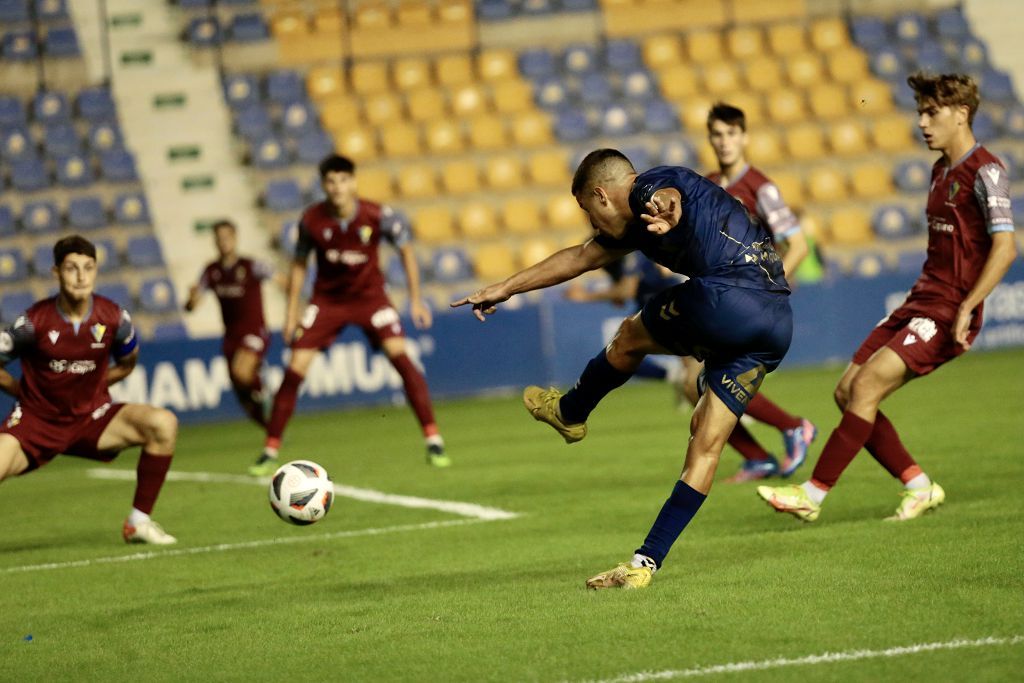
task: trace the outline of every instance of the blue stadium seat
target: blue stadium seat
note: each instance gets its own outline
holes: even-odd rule
[[[922,249],[907,249],[899,252],[897,256],[895,267],[896,272],[909,275],[920,273],[926,258],[926,251]]]
[[[66,0],[34,0],[36,16],[43,21],[54,21],[71,19],[66,4]]]
[[[31,17],[29,10],[28,0],[0,0],[0,22],[5,23],[22,23],[30,21]]]
[[[602,106],[612,103],[615,98],[614,90],[610,81],[604,74],[597,72],[592,72],[584,75],[580,80],[579,93],[580,98],[585,104],[597,106]]]
[[[297,241],[298,231],[298,223],[293,218],[282,222],[276,237],[278,249],[290,258],[293,253]]]
[[[468,255],[463,248],[456,246],[447,246],[435,249],[431,257],[430,279],[439,283],[453,283],[470,279],[473,275],[472,265]]]
[[[642,172],[651,168],[655,164],[652,164],[650,151],[645,145],[630,145],[621,147],[622,153],[631,161],[635,169]]]
[[[953,69],[952,63],[943,46],[937,42],[929,42],[923,44],[918,48],[916,56],[917,67],[921,69],[935,73],[947,73]]]
[[[42,160],[35,157],[28,157],[10,162],[11,186],[16,190],[23,192],[35,192],[51,186],[51,178]]]
[[[243,13],[241,14],[236,14],[231,20],[228,28],[228,32],[231,39],[238,42],[257,42],[269,39],[269,31],[266,23],[261,14],[257,13]]]
[[[900,206],[888,205],[877,208],[872,216],[872,227],[875,234],[881,238],[887,239],[907,237],[913,232],[913,226],[905,209]]]
[[[236,118],[236,125],[241,136],[250,141],[269,135],[274,132],[269,112],[260,104],[255,104],[239,111]]]
[[[851,273],[854,277],[869,278],[873,278],[883,274],[887,271],[887,266],[885,256],[881,253],[870,251],[863,251],[858,253],[853,257],[851,267]]]
[[[177,0],[177,4],[183,8],[190,9],[203,9],[209,7],[213,4],[214,0]]]
[[[534,48],[521,51],[518,58],[519,71],[526,77],[532,80],[536,80],[543,77],[556,74],[557,70],[554,57],[549,51],[543,48]]]
[[[596,70],[599,66],[597,52],[594,46],[589,44],[576,44],[565,47],[561,57],[562,68],[566,73],[579,75]]]
[[[149,224],[150,220],[146,198],[139,192],[120,193],[115,199],[114,208],[114,216],[117,223],[125,225],[144,225]]]
[[[96,292],[100,295],[112,300],[121,307],[130,310],[134,307],[134,300],[127,284],[119,281],[101,281],[96,288]]]
[[[905,66],[901,51],[891,47],[884,47],[874,51],[871,55],[870,60],[872,72],[879,77],[890,82],[897,82],[906,78],[907,67]]]
[[[138,178],[134,157],[131,153],[123,149],[114,149],[99,154],[100,172],[103,179],[109,182],[136,182]]]
[[[7,322],[12,322],[19,316],[35,303],[36,299],[33,293],[30,289],[12,289],[4,292],[0,299],[0,320]],[[0,261],[2,261],[2,256],[0,256]]]
[[[255,76],[244,74],[225,75],[223,89],[225,99],[230,107],[235,110],[241,110],[257,103],[259,99],[258,85]]]
[[[0,130],[5,130],[15,127],[23,127],[27,124],[27,120],[24,105],[20,99],[14,96],[6,95],[0,95]]]
[[[913,111],[916,110],[916,101],[914,93],[904,79],[901,79],[896,82],[891,84],[894,100],[900,108]]]
[[[512,16],[516,9],[512,0],[478,0],[476,4],[476,13],[479,20],[487,21],[507,19]]]
[[[554,0],[522,0],[520,4],[519,11],[522,15],[540,15],[549,14],[553,12],[555,8],[554,4]]]
[[[861,47],[870,52],[888,45],[890,38],[887,24],[883,19],[873,16],[856,16],[852,18],[850,27],[853,40]]]
[[[299,209],[303,206],[303,194],[298,182],[290,178],[269,181],[264,194],[264,203],[267,208],[273,211],[293,211]]]
[[[629,109],[619,104],[612,104],[607,106],[601,114],[600,125],[600,133],[609,136],[624,136],[629,135],[636,131]]]
[[[1020,225],[1024,225],[1024,195],[1020,195],[1011,199],[1011,206],[1015,224]]]
[[[562,77],[555,75],[538,78],[534,83],[534,98],[536,103],[540,106],[549,109],[553,109],[565,105],[570,96],[569,88],[565,81]]]
[[[35,201],[27,203],[22,207],[21,224],[23,230],[32,233],[45,233],[55,231],[61,226],[60,215],[55,203],[51,201]]]
[[[33,100],[32,110],[35,121],[46,125],[69,122],[71,118],[67,97],[62,93],[50,91],[40,91]]]
[[[560,10],[568,12],[579,12],[592,11],[597,8],[596,0],[561,0],[560,5]]]
[[[90,159],[80,154],[72,154],[58,157],[54,161],[56,172],[56,177],[58,185],[69,188],[86,188],[94,182],[94,174]]]
[[[643,126],[644,131],[651,133],[669,133],[677,131],[679,127],[679,118],[674,106],[668,102],[658,99],[648,103],[644,111]]]
[[[174,288],[169,278],[161,277],[147,280],[142,282],[139,293],[140,306],[143,311],[151,313],[164,313],[176,310],[177,306]]]
[[[31,268],[32,272],[38,277],[50,277],[52,273],[51,270],[54,264],[52,244],[37,244],[34,248],[32,253]]]
[[[984,43],[979,40],[973,38],[969,38],[959,45],[960,51],[959,56],[959,60],[964,68],[971,72],[980,73],[989,66],[989,62],[987,48]]]
[[[48,29],[44,41],[44,50],[46,55],[50,57],[76,57],[81,55],[81,51],[75,29],[71,27],[57,27]]]
[[[585,112],[577,108],[564,108],[556,113],[556,119],[554,125],[554,131],[557,138],[564,142],[576,142],[590,138],[593,133],[591,125]]]
[[[893,20],[893,30],[898,40],[906,44],[919,44],[931,39],[930,32],[925,18],[921,15],[915,12],[907,12],[896,16]]]
[[[644,68],[637,68],[623,74],[621,89],[624,96],[628,99],[634,101],[645,102],[649,101],[658,96],[658,89],[656,81],[650,72]]]
[[[625,72],[634,70],[643,66],[641,51],[639,45],[631,39],[612,39],[607,42],[604,48],[604,63],[614,71]]]
[[[10,206],[4,205],[0,205],[0,237],[8,237],[15,234],[15,223],[13,211]]]
[[[71,229],[82,231],[91,231],[105,226],[108,222],[107,213],[99,196],[93,195],[72,197],[68,204],[68,222]]]
[[[407,282],[406,273],[400,256],[395,253],[387,262],[384,273],[387,283],[394,287],[406,287]],[[422,265],[420,270],[423,270]]]
[[[203,16],[205,17],[195,17],[190,20],[185,32],[186,39],[195,47],[212,47],[218,45],[221,41],[221,31],[219,22],[216,17]]]
[[[153,329],[152,339],[156,341],[166,342],[187,340],[189,337],[186,326],[181,321],[173,321],[156,324]]]
[[[153,267],[162,265],[164,261],[160,244],[157,238],[151,234],[131,238],[127,244],[125,255],[127,265],[137,268]]]
[[[989,68],[982,73],[979,85],[983,101],[988,102],[1011,104],[1017,103],[1012,80],[1009,74],[999,69]]]
[[[268,169],[283,168],[291,164],[291,160],[288,151],[282,141],[274,137],[267,137],[252,144],[249,153],[252,165],[257,168]]]
[[[116,107],[109,88],[105,86],[94,86],[83,89],[78,93],[75,106],[79,116],[88,121],[94,123],[116,120]]]
[[[921,159],[914,159],[899,163],[894,172],[893,181],[899,189],[906,192],[919,192],[925,190],[930,185],[932,165]]]
[[[300,137],[296,142],[296,161],[306,164],[317,164],[334,146],[332,138],[322,130],[314,130]]]
[[[284,69],[279,69],[271,72],[267,75],[265,84],[267,99],[271,101],[282,105],[297,101],[306,101],[305,85],[302,76],[296,71]]]
[[[657,161],[660,165],[683,166],[691,168],[696,167],[698,163],[698,155],[692,144],[688,140],[675,138],[668,141],[660,146],[660,157]]]
[[[972,129],[976,139],[983,144],[989,143],[998,137],[999,131],[995,120],[989,112],[984,110],[978,110],[975,115],[972,126]]]
[[[1015,104],[1006,108],[1004,114],[1001,124],[1004,131],[1009,135],[1020,140],[1024,135],[1024,105],[1019,104]]]
[[[0,48],[0,53],[5,60],[25,62],[35,60],[38,54],[38,49],[34,36],[28,31],[19,30],[9,32],[4,34]]]
[[[101,152],[116,149],[122,147],[123,143],[120,130],[116,121],[107,121],[93,124],[88,133],[88,144],[91,150]]]
[[[27,274],[27,268],[24,256],[19,248],[13,247],[8,247],[4,248],[0,248],[0,282],[15,282],[24,279]]]
[[[114,271],[120,268],[121,264],[120,255],[113,240],[111,239],[101,239],[97,240],[92,240],[96,249],[98,269],[102,273],[106,273]]]
[[[10,161],[37,157],[37,150],[27,127],[19,126],[5,130],[0,135],[0,157]]]
[[[314,173],[310,178],[305,194],[306,200],[309,203],[313,203],[323,201],[326,197],[318,174]]]
[[[935,17],[936,27],[940,37],[944,39],[962,39],[968,37],[970,33],[970,29],[967,21],[962,12],[961,7],[951,7],[939,11]]]
[[[46,126],[43,133],[44,152],[52,156],[75,154],[81,152],[82,145],[74,126],[68,121]]]
[[[319,128],[319,121],[316,111],[312,105],[307,102],[297,101],[288,104],[284,107],[281,117],[281,126],[286,135],[294,139],[315,129]]]

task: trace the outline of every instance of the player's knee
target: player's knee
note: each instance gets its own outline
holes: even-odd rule
[[[167,409],[159,408],[153,410],[148,419],[148,425],[152,440],[162,443],[173,443],[176,439],[178,427],[178,418],[174,413]]]
[[[248,390],[253,387],[255,378],[254,373],[236,369],[232,369],[230,373],[230,380],[233,387],[243,390]]]
[[[687,372],[683,385],[683,392],[686,398],[691,405],[696,405],[699,398],[698,391],[698,372]]]
[[[880,400],[884,390],[881,381],[870,372],[860,371],[850,384],[848,395],[843,409],[848,408],[850,403],[855,401],[859,403],[876,403]]]
[[[850,397],[848,385],[840,384],[835,389],[833,393],[833,398],[836,404],[841,411],[845,411]]]

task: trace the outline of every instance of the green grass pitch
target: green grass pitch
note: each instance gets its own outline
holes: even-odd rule
[[[635,381],[611,395],[592,417],[587,441],[571,446],[528,417],[517,398],[454,401],[436,406],[455,466],[445,472],[427,468],[412,413],[403,407],[301,416],[288,427],[283,458],[317,460],[342,484],[421,498],[468,502],[519,513],[516,519],[480,522],[448,512],[339,498],[324,522],[300,529],[281,522],[270,512],[264,487],[241,482],[168,481],[154,516],[181,541],[172,551],[123,545],[118,531],[131,499],[132,482],[93,478],[94,463],[63,457],[41,471],[0,485],[3,531],[0,535],[0,681],[139,680],[547,681],[610,680],[642,672],[666,672],[741,680],[1010,680],[1019,678],[1024,657],[1024,401],[1024,351],[971,354],[893,396],[884,406],[913,454],[947,492],[946,505],[911,524],[882,523],[898,504],[899,486],[865,453],[858,455],[813,525],[774,513],[754,493],[755,486],[722,483],[739,465],[739,456],[726,450],[712,494],[647,591],[587,592],[584,579],[631,556],[677,478],[687,437],[687,415],[674,410],[666,386]],[[242,474],[261,446],[259,431],[242,422],[183,428],[173,471]],[[821,433],[796,481],[805,479],[838,416],[830,396],[840,368],[781,371],[764,382],[765,395],[818,423]],[[956,649],[904,652],[889,648],[992,637],[999,641]],[[817,663],[801,657],[863,650],[889,653]],[[701,667],[759,661],[747,671],[728,673]],[[781,445],[777,435],[759,425],[753,430],[773,450]],[[105,469],[134,470],[135,454],[130,452]],[[152,550],[151,559],[109,561]],[[799,659],[799,664],[762,664],[778,658]]]

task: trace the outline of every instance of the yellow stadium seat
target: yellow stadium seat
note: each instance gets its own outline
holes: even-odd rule
[[[508,136],[505,124],[502,118],[496,115],[483,115],[467,120],[469,143],[474,149],[487,151],[505,149],[508,145]]]
[[[338,66],[316,66],[307,71],[306,82],[307,91],[314,101],[323,102],[331,97],[345,92],[345,81],[343,71]]]
[[[390,7],[388,3],[381,0],[369,0],[362,3],[356,7],[353,17],[355,27],[362,29],[379,30],[389,28],[392,22]]]
[[[390,86],[387,63],[378,61],[372,62],[355,62],[350,69],[350,78],[353,92],[363,95],[388,92]]]
[[[817,119],[831,120],[845,116],[849,113],[846,88],[842,84],[830,83],[824,83],[811,88],[808,94],[808,99],[811,112]]]
[[[340,36],[346,25],[346,18],[344,13],[336,6],[325,6],[316,9],[313,14],[313,28],[316,33],[332,33]]]
[[[442,92],[434,88],[424,87],[406,93],[406,108],[409,118],[414,121],[422,122],[440,119],[446,115],[446,102]]]
[[[432,9],[431,5],[423,0],[402,0],[398,5],[395,11],[395,18],[397,25],[405,27],[428,27],[434,20]]]
[[[437,193],[436,175],[433,167],[428,164],[410,164],[399,169],[397,179],[398,192],[405,198],[412,199],[435,197]]]
[[[512,140],[518,147],[534,147],[554,143],[549,119],[539,111],[523,112],[514,118],[512,125]]]
[[[366,96],[364,103],[364,115],[368,123],[375,126],[381,126],[402,118],[402,105],[398,95],[386,92],[381,92]]]
[[[524,186],[526,173],[522,163],[517,157],[509,155],[492,156],[486,161],[484,173],[487,185],[491,190],[508,190],[517,189]]]
[[[474,19],[473,5],[471,0],[438,0],[437,5],[437,12],[438,18],[441,23],[452,24],[466,24],[471,23]]]
[[[404,121],[395,121],[381,128],[380,132],[382,152],[389,157],[396,158],[416,156],[423,152],[419,129],[416,124]]]
[[[275,38],[286,40],[307,37],[310,32],[310,26],[305,12],[300,9],[284,9],[274,13],[270,19],[270,31]]]
[[[477,71],[484,82],[495,82],[517,77],[519,73],[516,56],[514,50],[503,48],[488,48],[482,50],[477,59]]]
[[[464,194],[477,192],[480,188],[480,173],[475,161],[459,160],[450,162],[444,165],[441,172],[442,185],[445,191],[450,194]]]
[[[524,113],[533,109],[533,93],[532,86],[519,78],[505,81],[494,84],[493,93],[493,99],[495,108],[499,113],[512,114]]]
[[[438,82],[443,85],[450,86],[455,86],[473,83],[475,79],[472,60],[470,56],[462,54],[440,56],[435,63],[435,69]]]
[[[377,157],[377,146],[373,129],[356,126],[351,126],[340,129],[332,130],[336,150],[341,154],[359,162],[372,160]]]
[[[854,194],[858,197],[866,199],[876,199],[889,196],[894,192],[891,169],[888,165],[878,162],[866,162],[856,166],[851,175],[851,183]]]
[[[764,49],[763,35],[759,27],[753,26],[738,26],[728,30],[725,35],[725,40],[729,53],[734,59],[745,60],[762,57]]]
[[[662,93],[666,99],[677,102],[683,101],[699,92],[698,78],[695,69],[689,64],[678,63],[670,66],[661,71],[658,77]]]
[[[846,178],[842,172],[831,166],[818,166],[808,170],[806,184],[808,192],[812,200],[818,202],[833,202],[845,199],[848,195]]]
[[[849,45],[849,36],[845,21],[838,17],[825,17],[814,20],[810,28],[810,38],[813,48],[819,52],[829,52]]]
[[[850,245],[867,244],[874,240],[870,222],[870,217],[867,211],[859,207],[854,206],[833,211],[830,222],[831,241],[838,244]]]
[[[749,131],[748,136],[749,140],[747,151],[747,155],[751,162],[760,166],[766,166],[779,163],[782,159],[782,144],[779,134],[773,129],[767,127]]]
[[[822,159],[826,154],[824,134],[819,124],[815,122],[804,122],[787,127],[785,132],[788,157],[795,160],[803,161]]]
[[[361,121],[361,116],[358,102],[354,97],[343,95],[334,95],[323,101],[320,106],[320,114],[322,125],[329,130],[335,130],[356,125]]]
[[[851,106],[859,114],[876,115],[889,113],[894,107],[890,88],[885,82],[872,78],[868,78],[861,81],[851,84],[849,90]]]
[[[432,245],[455,241],[455,230],[452,212],[448,206],[441,205],[423,207],[413,213],[412,218],[414,233],[418,241]]]
[[[703,135],[706,131],[706,125],[708,112],[715,101],[713,98],[706,96],[694,96],[681,103],[680,108],[680,116],[686,128],[694,132],[698,132]]]
[[[787,78],[790,84],[801,89],[806,89],[821,82],[823,74],[823,68],[821,60],[817,54],[809,52],[789,54],[785,60]]]
[[[829,134],[829,145],[836,154],[848,156],[864,154],[868,149],[868,134],[864,123],[859,119],[851,119],[832,124]]]
[[[758,92],[770,92],[781,87],[783,79],[780,61],[772,58],[764,58],[747,62],[744,69],[744,80],[749,88]]]
[[[767,94],[767,114],[774,122],[782,124],[789,124],[802,121],[806,115],[803,93],[793,89],[783,88]]]
[[[683,45],[679,36],[670,34],[663,34],[643,39],[642,52],[645,63],[651,69],[658,70],[664,67],[670,67],[682,63],[684,59]]]
[[[782,20],[798,19],[805,19],[807,12],[807,0],[775,0],[769,3],[762,0],[732,0],[729,4],[731,11],[730,20],[739,23],[764,23]]]
[[[501,212],[502,222],[507,232],[519,235],[535,234],[541,231],[543,226],[540,208],[532,199],[522,198],[508,201],[504,204]]]
[[[460,122],[442,119],[426,123],[424,130],[425,146],[428,151],[437,154],[454,154],[462,151],[465,146]]]
[[[477,84],[473,83],[454,87],[450,94],[451,109],[456,116],[467,117],[485,113],[489,107],[487,93],[484,88]]]
[[[827,242],[828,236],[824,227],[824,222],[820,214],[812,211],[802,212],[799,216],[801,230],[806,234],[818,241],[823,243]]]
[[[390,201],[394,192],[391,173],[387,169],[377,168],[362,169],[358,169],[357,182],[359,196],[378,202]]]
[[[528,164],[529,176],[533,184],[548,187],[569,188],[571,180],[568,167],[568,156],[566,152],[559,149],[536,152],[529,157]]]
[[[758,126],[764,123],[764,116],[762,98],[756,93],[752,93],[745,90],[741,90],[736,92],[724,95],[720,99],[721,102],[739,108],[744,112],[747,126]]]
[[[475,251],[473,257],[474,272],[477,279],[486,282],[492,282],[502,280],[516,272],[516,263],[512,249],[504,242],[479,246]]]
[[[718,167],[717,156],[710,144],[704,144],[697,147],[698,155],[698,163],[700,168],[707,169],[713,169]]]
[[[414,57],[405,57],[396,60],[391,67],[391,80],[399,90],[408,91],[431,85],[431,71],[429,62],[425,59]]]
[[[775,183],[784,202],[788,206],[792,209],[798,209],[804,205],[803,178],[801,174],[793,171],[778,171],[769,174],[770,179]]]
[[[461,206],[458,211],[458,223],[460,232],[463,237],[473,240],[495,237],[499,234],[499,227],[495,213],[490,203],[484,202],[471,202]]]
[[[522,269],[533,265],[543,260],[558,250],[559,248],[556,242],[550,239],[542,237],[536,237],[525,240],[519,249],[519,264]]]
[[[708,63],[720,61],[723,56],[723,49],[720,33],[716,30],[698,30],[690,33],[687,37],[687,52],[690,60],[699,63]]]
[[[772,52],[776,55],[781,56],[803,52],[807,50],[806,36],[803,23],[781,23],[768,26],[768,42]]]
[[[550,198],[545,202],[545,213],[548,225],[557,229],[571,229],[581,233],[589,227],[585,213],[581,210],[574,197],[566,193],[561,193]]]
[[[903,114],[892,114],[876,119],[872,124],[872,137],[875,147],[883,151],[892,152],[904,151],[913,148],[915,144],[911,126],[911,118]]]
[[[826,59],[828,66],[828,70],[834,80],[844,83],[853,83],[863,80],[868,74],[868,60],[866,54],[858,48],[851,46],[840,48],[827,54]]]
[[[704,90],[713,96],[736,91],[739,87],[740,80],[738,69],[730,62],[714,62],[705,65],[703,70]]]

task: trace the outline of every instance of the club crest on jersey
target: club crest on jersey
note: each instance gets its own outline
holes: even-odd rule
[[[330,240],[331,238],[333,233],[333,229],[328,227],[323,230],[323,236],[325,240]]]
[[[240,265],[235,269],[234,273],[236,281],[242,281],[245,276],[245,271],[244,267]]]
[[[48,337],[51,342],[51,344],[55,345],[60,335],[59,331],[55,330],[50,330],[48,333]]]
[[[958,181],[953,181],[949,189],[948,200],[952,201],[959,191],[961,187]]]
[[[368,244],[372,236],[373,230],[371,226],[367,225],[364,225],[359,228],[358,234],[361,241],[364,245]]]
[[[105,325],[98,323],[90,327],[90,331],[96,343],[103,341],[102,340],[107,328]]]

